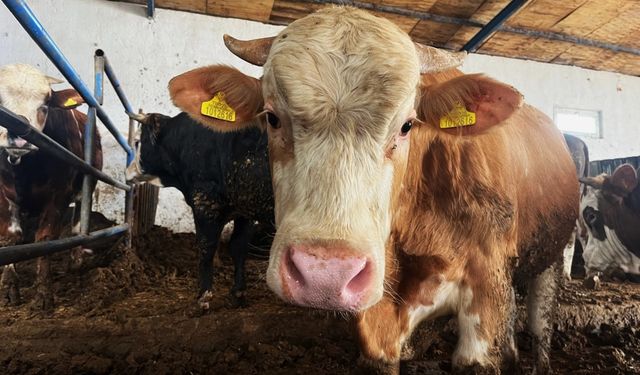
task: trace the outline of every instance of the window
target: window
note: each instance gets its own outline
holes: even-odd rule
[[[598,138],[602,138],[602,130],[601,111],[574,109],[570,108],[554,107],[554,121],[558,127],[563,132],[583,137]]]

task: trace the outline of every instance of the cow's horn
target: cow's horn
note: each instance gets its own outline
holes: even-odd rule
[[[271,37],[242,41],[234,38],[224,33],[223,39],[226,46],[232,53],[244,60],[254,65],[263,66],[267,59],[273,41],[276,37]]]
[[[467,51],[455,52],[451,52],[428,46],[423,45],[418,43],[414,43],[416,47],[417,54],[420,61],[420,65],[421,73],[434,73],[457,67],[462,65],[467,55]]]
[[[129,118],[141,123],[145,124],[148,117],[148,115],[143,113],[128,113]]]

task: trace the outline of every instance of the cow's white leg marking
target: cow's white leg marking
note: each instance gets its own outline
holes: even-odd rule
[[[529,329],[534,336],[535,366],[537,373],[548,373],[549,369],[549,355],[552,331],[552,325],[555,309],[555,298],[558,281],[558,273],[557,266],[553,265],[537,276],[529,288],[527,299],[527,305],[528,325]]]
[[[479,337],[478,333],[478,329],[481,323],[480,315],[468,312],[470,306],[473,299],[473,293],[470,288],[466,288],[460,292],[460,304],[461,308],[458,312],[458,326],[459,336],[457,346],[454,352],[452,360],[454,366],[459,367],[477,364],[484,366],[489,364],[489,345],[487,341]]]
[[[575,251],[575,244],[577,240],[577,226],[573,231],[571,235],[570,239],[568,243],[565,247],[563,251],[563,275],[567,280],[571,280],[571,271],[572,263]]]
[[[444,314],[450,313],[453,309],[457,301],[459,293],[459,287],[458,283],[448,281],[444,281],[439,285],[433,298],[433,303],[428,305],[420,305],[410,308],[408,312],[409,324],[409,331],[406,336],[409,336],[410,334],[421,321],[431,318],[435,318]],[[444,276],[439,276],[443,280]]]
[[[14,203],[7,199],[9,205],[10,217],[10,223],[8,228],[8,232],[13,235],[22,235],[22,229],[20,224],[18,207]]]

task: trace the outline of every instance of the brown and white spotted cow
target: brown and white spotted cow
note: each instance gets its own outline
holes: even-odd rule
[[[57,239],[63,230],[64,216],[71,202],[79,199],[83,175],[74,168],[43,151],[34,151],[33,147],[17,135],[0,128],[0,141],[3,147],[0,153],[0,243],[5,246],[20,243],[38,242]],[[83,103],[79,94],[74,90],[52,91],[50,84],[63,82],[46,76],[36,68],[23,64],[0,66],[0,105],[23,117],[33,126],[78,156],[83,157],[83,134],[87,116],[73,109]],[[53,303],[49,258],[43,257],[37,260],[36,295],[32,305],[37,309],[49,310]],[[16,304],[20,301],[16,269],[13,264],[4,267],[1,283],[2,302]],[[102,154],[99,136],[96,131],[93,165],[99,170],[102,166]]]
[[[538,371],[547,371],[551,327],[549,323],[558,270],[551,265],[560,260],[577,215],[578,182],[564,140],[548,117],[522,102],[522,95],[511,87],[480,75],[465,75],[455,69],[465,57],[414,43],[393,23],[350,7],[327,8],[291,23],[274,38],[243,42],[226,37],[227,46],[237,55],[264,68],[264,76],[259,80],[220,66],[200,68],[174,78],[169,84],[174,103],[199,121],[223,132],[252,125],[247,121],[266,111],[264,126],[268,129],[277,231],[272,245],[267,281],[271,289],[284,300],[304,306],[355,313],[363,358],[387,370],[396,371],[404,345],[419,322],[446,314],[457,315],[460,338],[452,359],[455,368],[478,367],[498,372],[503,358],[513,365],[517,355],[513,344],[514,286],[529,291],[530,322],[538,342]],[[216,111],[202,111],[211,98],[218,98]],[[235,122],[224,119],[230,107],[235,113]]]

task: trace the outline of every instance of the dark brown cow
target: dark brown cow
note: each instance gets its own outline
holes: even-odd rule
[[[503,358],[513,365],[516,355],[513,339],[514,287],[529,292],[529,323],[536,339],[538,372],[548,371],[552,307],[559,267],[553,267],[561,258],[577,215],[577,179],[563,137],[547,116],[525,104],[516,89],[481,75],[464,75],[452,67],[460,65],[463,56],[416,44],[393,23],[352,8],[336,7],[322,10],[292,23],[274,38],[243,42],[227,38],[226,43],[238,56],[265,68],[261,81],[219,66],[198,69],[174,78],[169,85],[174,103],[199,121],[223,132],[251,125],[247,120],[266,112],[264,125],[268,130],[277,230],[271,250],[266,282],[280,297],[295,304],[354,313],[364,359],[395,371],[403,348],[415,327],[423,320],[451,313],[458,317],[459,342],[452,358],[455,368],[477,366],[498,371]],[[202,110],[214,102],[216,111]],[[235,121],[225,114],[235,111]]]
[[[43,151],[33,151],[16,157],[15,150],[31,146],[17,135],[4,132],[2,138],[6,140],[10,147],[1,151],[0,158],[0,239],[4,245],[52,240],[59,238],[63,228],[64,218],[71,202],[79,200],[83,176],[74,168]],[[52,91],[48,85],[53,82],[36,69],[26,65],[14,65],[0,68],[0,104],[30,120],[31,124],[79,157],[83,158],[83,134],[87,117],[73,108],[83,103],[81,98],[75,90]],[[48,256],[37,259],[36,295],[33,304],[36,309],[50,310],[53,306],[50,267]],[[2,278],[2,297],[5,303],[20,303],[15,265],[5,266]],[[102,169],[102,153],[99,135],[96,131],[93,166]],[[25,102],[32,106],[24,107]]]

